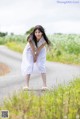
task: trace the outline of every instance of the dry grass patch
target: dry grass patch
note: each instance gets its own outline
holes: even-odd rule
[[[10,72],[10,68],[5,64],[4,63],[0,63],[0,76],[4,75]]]

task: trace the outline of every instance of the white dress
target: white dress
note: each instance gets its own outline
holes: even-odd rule
[[[45,62],[46,64],[46,47],[44,46],[41,50],[37,58],[37,60],[34,64],[33,57],[31,50],[32,50],[30,46],[29,42],[28,42],[23,51],[22,58],[21,68],[21,72],[23,76],[26,76],[26,74],[39,73],[46,73]],[[44,43],[46,42],[43,37],[37,42],[38,47],[39,47]],[[33,43],[36,48],[34,41],[32,40]]]

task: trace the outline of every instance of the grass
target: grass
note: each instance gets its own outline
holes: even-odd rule
[[[39,96],[37,95],[33,92],[29,93],[26,91],[23,92],[23,91],[14,94],[13,97],[9,97],[8,99],[5,99],[4,104],[0,109],[5,110],[9,110],[9,115],[10,115],[9,119],[78,119],[80,118],[80,78],[76,78],[75,80],[71,82],[67,85],[59,85],[58,88],[56,87],[50,91],[47,91],[42,94],[44,95]],[[77,118],[78,116],[79,118]]]
[[[49,51],[47,54],[47,59],[48,61],[52,61],[53,63],[53,61],[58,62],[69,64],[73,64],[80,65],[80,55],[76,56],[78,55],[72,54],[64,53],[60,55],[57,56],[55,51],[51,52]]]
[[[26,44],[21,42],[16,41],[18,42],[11,41],[13,42],[7,42],[5,45],[12,50],[22,53],[24,48]]]

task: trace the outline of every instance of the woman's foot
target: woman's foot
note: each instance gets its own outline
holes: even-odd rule
[[[42,89],[43,90],[48,90],[48,87],[47,86],[43,86]]]
[[[23,89],[24,90],[29,90],[29,87],[28,86],[24,86]]]

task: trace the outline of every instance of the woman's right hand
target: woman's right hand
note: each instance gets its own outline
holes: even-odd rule
[[[35,49],[33,52],[32,50],[33,60],[35,63],[37,60],[38,55]]]
[[[33,59],[35,63],[37,60],[37,55],[34,55]]]

